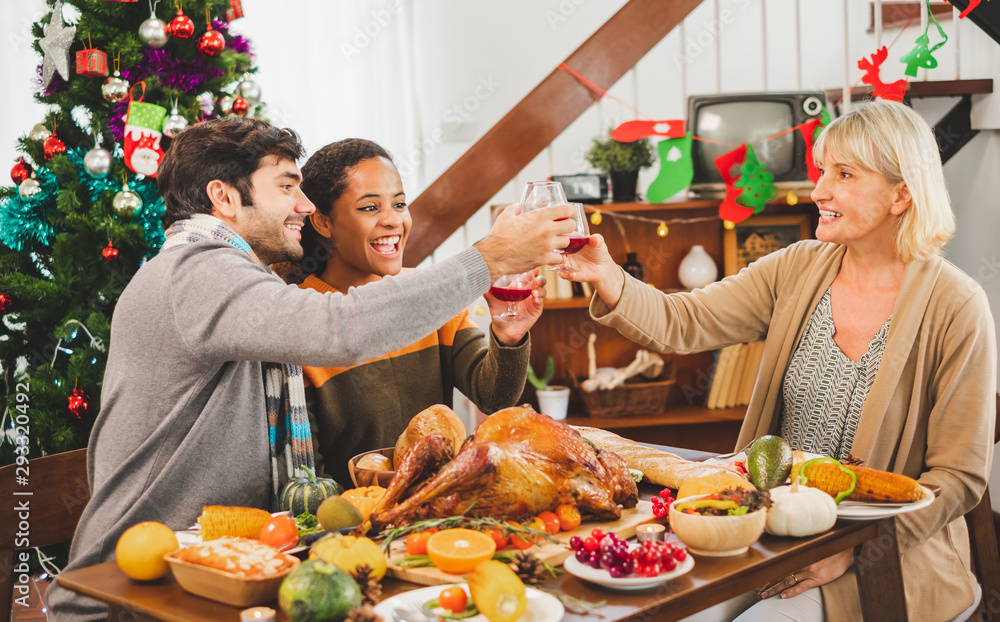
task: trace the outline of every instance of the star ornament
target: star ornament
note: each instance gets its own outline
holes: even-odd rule
[[[69,49],[75,38],[76,27],[64,25],[62,11],[62,2],[57,0],[49,23],[46,30],[46,35],[38,42],[44,54],[42,83],[46,88],[51,81],[56,70],[64,80],[68,81],[70,77]]]

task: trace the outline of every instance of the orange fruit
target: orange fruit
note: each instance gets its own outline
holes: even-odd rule
[[[497,550],[501,549],[509,544],[509,539],[501,529],[493,528],[489,528],[484,531],[484,533],[493,539],[496,545]]]
[[[526,538],[519,535],[515,532],[510,535],[510,544],[520,550],[524,550],[533,546],[534,542],[529,540]],[[517,527],[521,527],[520,524],[513,521],[507,521],[508,524]],[[536,525],[529,524],[528,527],[533,527]],[[541,529],[545,529],[543,525]]]
[[[154,580],[166,575],[169,569],[163,556],[180,548],[176,536],[172,530],[162,523],[150,521],[136,524],[125,531],[118,540],[116,547],[116,557],[118,565],[128,577],[138,580]]]
[[[480,562],[492,559],[496,549],[496,544],[490,536],[474,530],[459,528],[442,530],[434,535],[427,541],[427,551],[433,563],[441,570],[453,574],[462,574],[472,571]]]
[[[549,534],[554,535],[560,531],[560,521],[558,517],[554,512],[548,511],[543,511],[536,518],[541,520],[544,524],[544,528]]]
[[[575,505],[569,504],[562,504],[556,507],[555,513],[559,519],[560,523],[560,527],[562,531],[569,531],[575,529],[580,526],[582,519],[580,511]]]

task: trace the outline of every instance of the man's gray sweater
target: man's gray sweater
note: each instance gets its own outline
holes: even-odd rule
[[[168,249],[142,267],[120,296],[112,321],[110,348],[102,391],[102,407],[88,443],[88,470],[92,496],[76,529],[67,570],[112,560],[118,538],[128,527],[143,521],[159,521],[176,530],[192,526],[206,504],[269,508],[271,479],[262,361],[329,367],[354,365],[413,343],[438,329],[490,288],[489,270],[474,247],[433,266],[334,295],[289,286],[242,252],[222,242],[208,241]],[[105,606],[54,584],[47,592],[50,621],[101,620],[106,614]]]

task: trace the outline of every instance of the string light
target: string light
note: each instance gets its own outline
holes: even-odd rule
[[[669,226],[676,225],[683,225],[704,222],[718,222],[718,216],[710,216],[690,218],[656,219],[618,212],[610,212],[607,214],[614,219],[616,225],[620,225],[620,220],[627,220],[650,223],[657,226],[657,232],[660,237],[665,237],[669,232]],[[601,211],[596,208],[585,207],[586,210],[591,212],[591,221],[593,224],[593,216]]]
[[[600,225],[603,220],[603,216],[600,210],[598,209],[591,214],[590,219],[591,224],[596,225],[594,226]]]
[[[669,229],[666,222],[661,222],[657,228],[657,235],[661,237],[665,237],[668,235]]]
[[[788,205],[795,205],[799,202],[799,198],[793,191],[789,191],[786,197],[786,201]]]
[[[732,230],[735,228],[735,224],[733,221],[725,220],[723,223],[724,228],[727,230]]]

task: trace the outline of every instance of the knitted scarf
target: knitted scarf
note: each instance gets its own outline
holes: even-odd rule
[[[302,368],[297,365],[263,362],[262,366],[269,433],[269,444],[274,498],[272,504],[276,510],[280,491],[291,478],[308,476],[303,467],[315,470],[311,432],[306,407]],[[160,250],[167,250],[173,247],[208,240],[221,240],[248,254],[253,261],[262,264],[247,242],[220,219],[206,214],[195,214],[189,219],[174,222],[166,232],[167,239]]]

